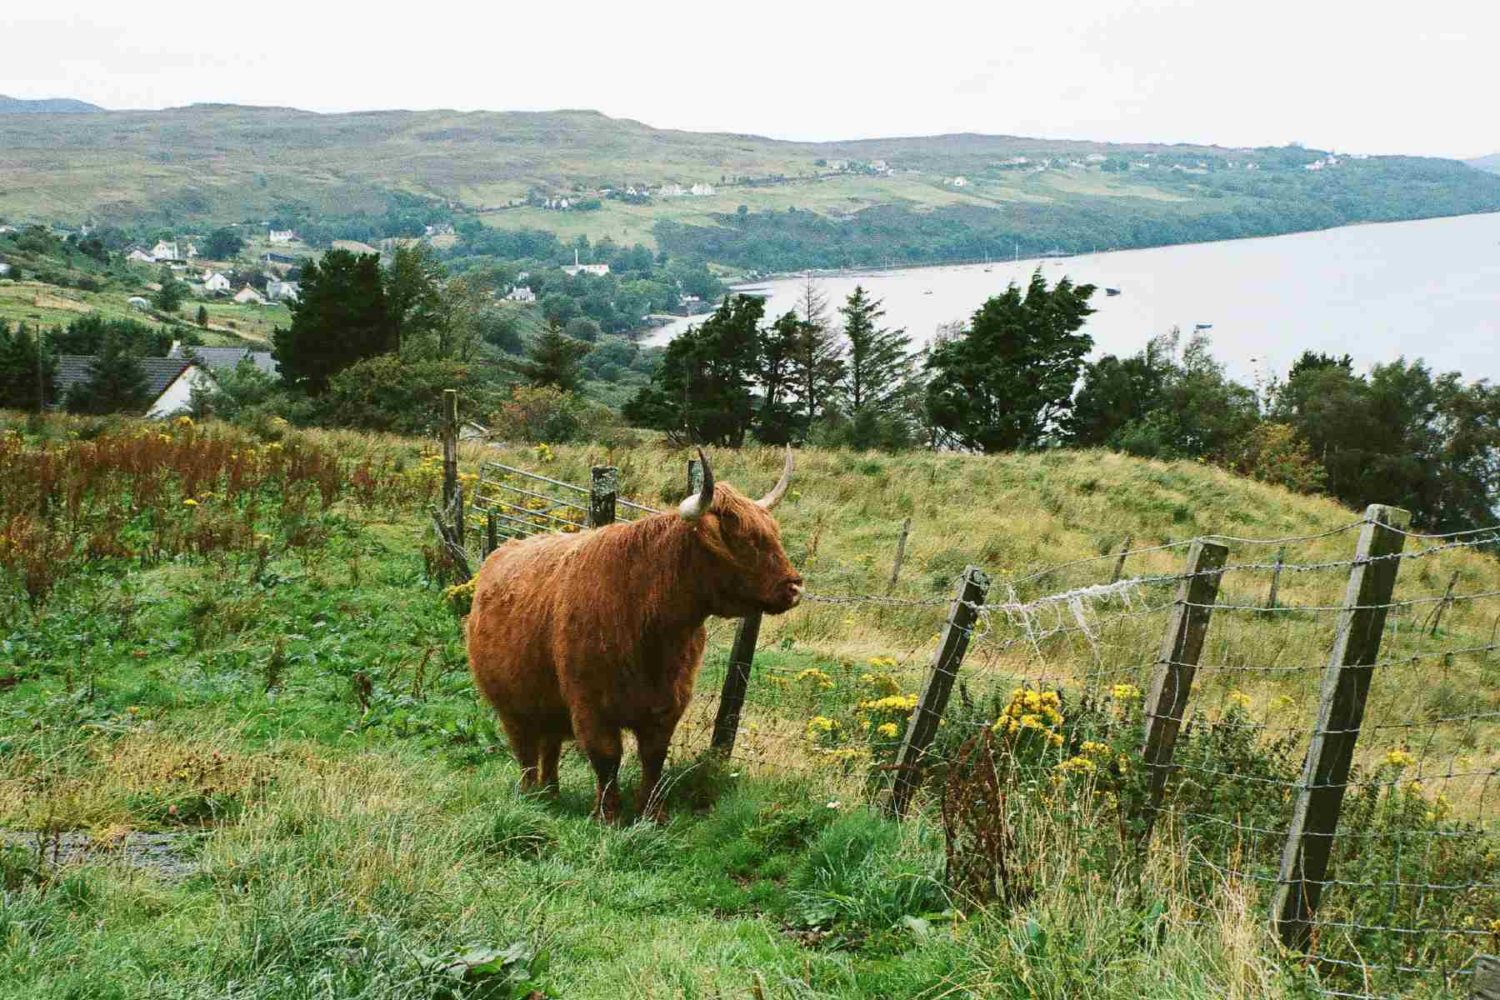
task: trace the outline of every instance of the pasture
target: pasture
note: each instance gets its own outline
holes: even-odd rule
[[[734,623],[713,621],[699,697],[673,748],[669,823],[605,827],[590,821],[591,774],[574,752],[566,753],[558,802],[519,796],[516,767],[467,677],[455,595],[436,579],[427,510],[441,478],[429,442],[348,434],[52,419],[1,421],[6,489],[0,516],[5,639],[0,651],[0,997],[681,997],[1304,996],[1348,982],[1278,959],[1258,883],[1223,867],[1221,850],[1255,858],[1254,837],[1186,848],[1187,826],[1161,828],[1142,857],[1119,828],[1129,785],[1112,765],[1088,776],[1040,743],[1015,757],[1013,870],[999,899],[955,884],[937,781],[904,824],[880,814],[882,773],[943,627],[955,576],[972,563],[996,577],[989,601],[1018,603],[1107,580],[1127,534],[1135,551],[1215,532],[1247,538],[1300,536],[1285,560],[1310,567],[1349,559],[1356,513],[1189,463],[1151,463],[1101,453],[974,457],[805,451],[779,515],[788,552],[816,596],[879,595],[907,603],[813,601],[764,625],[736,755],[723,761],[703,753]],[[1495,656],[1450,651],[1485,646],[1495,609],[1459,601],[1429,633],[1425,606],[1398,613],[1390,657],[1410,657],[1410,672],[1371,693],[1369,767],[1397,769],[1401,795],[1369,797],[1365,828],[1429,847],[1444,822],[1486,818],[1484,800],[1454,794],[1439,818],[1434,789],[1409,789],[1417,767],[1467,754],[1471,772],[1494,770],[1497,744],[1478,716],[1494,710]],[[1160,638],[1162,595],[1150,581],[1131,589],[1134,605],[1085,607],[1086,633],[1035,613],[1026,627],[997,609],[973,644],[940,749],[957,759],[965,734],[1002,720],[1014,691],[1062,690],[1063,729],[1126,757],[1139,720],[1138,691],[1085,705],[1077,692],[1091,678],[1136,685]],[[1203,672],[1203,738],[1182,750],[1198,785],[1229,759],[1248,778],[1282,779],[1285,761],[1255,743],[1299,730],[1330,640],[1326,614],[1219,611],[1202,662],[1251,669]],[[631,447],[463,448],[460,469],[476,478],[489,457],[586,484],[591,464],[618,466],[622,495],[661,508],[685,493],[684,453],[653,443]],[[1456,570],[1463,594],[1500,590],[1500,567],[1468,547],[1405,565],[1398,599],[1440,593]],[[1279,602],[1311,609],[1338,605],[1347,566],[1285,573]],[[754,449],[714,454],[715,475],[756,495],[777,479],[779,455]],[[1220,605],[1260,605],[1269,570],[1226,574]],[[1181,548],[1132,553],[1125,575],[1142,579],[1181,571]],[[1252,815],[1263,788],[1219,782],[1233,815]],[[901,581],[886,589],[896,537],[905,518],[913,524]],[[1385,977],[1375,987],[1439,995],[1443,979]],[[1445,853],[1451,876],[1483,881],[1486,859]],[[1485,947],[1488,897],[1469,895],[1475,948]],[[1423,895],[1428,920],[1449,913]]]

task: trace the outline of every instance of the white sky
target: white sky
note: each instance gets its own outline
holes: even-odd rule
[[[797,140],[969,131],[1087,139],[1210,142],[1228,145],[1303,143],[1346,151],[1471,156],[1500,150],[1499,78],[1500,2],[1492,0],[1096,0],[893,3],[762,0],[735,3],[629,2],[514,3],[257,1],[238,5],[63,0],[12,4],[0,20],[0,92],[19,97],[71,96],[113,108],[159,108],[206,101],[293,106],[320,111],[414,108],[521,110],[591,108],[665,128],[747,132]]]

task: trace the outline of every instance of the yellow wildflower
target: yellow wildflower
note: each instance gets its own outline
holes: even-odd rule
[[[795,679],[801,682],[805,682],[819,689],[831,689],[834,685],[832,678],[822,670],[815,668],[808,668],[799,672]]]
[[[1133,701],[1141,696],[1142,692],[1138,687],[1128,683],[1120,683],[1112,686],[1111,691],[1111,698],[1117,702],[1126,702]]]
[[[1230,692],[1227,699],[1232,707],[1248,710],[1251,705],[1251,700],[1250,696],[1242,691],[1236,690]]]
[[[878,726],[876,730],[877,735],[883,738],[892,739],[899,735],[899,728],[895,723],[887,722]]]
[[[840,728],[837,721],[828,717],[819,715],[811,718],[806,726],[809,736],[828,735],[835,734]]]
[[[1405,747],[1392,749],[1386,754],[1386,763],[1398,768],[1404,768],[1415,763],[1415,758]]]
[[[194,507],[198,506],[198,500],[191,498],[186,498],[182,501],[185,506]]]
[[[1064,773],[1090,774],[1096,772],[1096,766],[1093,760],[1084,756],[1075,756],[1055,766],[1055,770]]]

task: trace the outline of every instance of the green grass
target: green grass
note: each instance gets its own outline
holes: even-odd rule
[[[0,851],[0,997],[501,997],[537,989],[554,998],[1134,997],[1301,996],[1305,983],[1275,960],[1254,888],[1224,880],[1198,905],[1178,846],[1165,836],[1146,860],[1124,859],[1090,804],[1037,789],[1020,804],[1023,860],[1037,895],[1010,908],[952,897],[943,880],[943,837],[930,800],[904,825],[882,819],[858,761],[822,753],[805,734],[810,715],[837,717],[851,729],[871,657],[905,657],[889,670],[911,691],[943,609],[879,611],[813,605],[766,623],[739,756],[720,766],[702,757],[712,702],[691,713],[672,756],[671,823],[607,828],[592,822],[589,768],[570,751],[557,802],[518,795],[516,768],[468,680],[458,624],[423,568],[427,532],[417,511],[363,506],[347,494],[315,519],[322,543],[293,546],[278,538],[264,566],[246,552],[87,568],[64,582],[40,611],[8,594],[0,656],[0,829],[84,831],[109,842],[127,830],[179,832],[197,870],[181,880],[129,865],[107,850],[56,868],[25,847]],[[819,594],[881,592],[900,519],[914,520],[900,597],[946,597],[955,570],[976,561],[1003,575],[1111,551],[1128,531],[1140,545],[1215,530],[1261,535],[1317,532],[1349,521],[1352,512],[1188,463],[1150,463],[1096,453],[996,457],[882,456],[808,450],[780,513],[789,550]],[[683,452],[647,443],[633,449],[557,445],[550,463],[519,447],[493,454],[566,480],[586,481],[589,464],[620,465],[624,494],[659,505],[680,499]],[[327,431],[306,436],[352,464],[367,459],[413,478],[425,442]],[[525,977],[454,984],[436,970],[472,946],[506,948],[533,954]],[[1007,686],[1038,663],[979,642],[966,669],[976,690]],[[774,450],[714,453],[717,475],[757,493],[776,478]],[[731,623],[715,622],[701,689],[711,694],[721,677]],[[1312,602],[1338,590],[1337,580],[1287,580],[1284,599]],[[1461,553],[1455,561],[1475,590],[1500,577],[1492,563]],[[1110,568],[1110,559],[1047,580],[1047,587],[1074,586]],[[1044,649],[1058,671],[1094,655],[1057,643]],[[1314,650],[1322,639],[1309,623],[1272,634]],[[1148,554],[1131,571],[1172,569],[1178,554]],[[1347,535],[1306,545],[1308,556],[1339,555]],[[92,422],[57,419],[49,433],[92,435]],[[1444,627],[1460,638],[1482,626],[1461,612]],[[1102,637],[1128,654],[1144,634]],[[1231,631],[1205,658],[1243,648]],[[466,468],[489,453],[465,446]]]

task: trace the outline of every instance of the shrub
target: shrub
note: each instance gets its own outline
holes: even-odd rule
[[[612,428],[615,422],[613,416],[606,408],[586,401],[574,394],[549,386],[530,387],[518,386],[513,388],[510,399],[502,405],[497,416],[497,430],[506,437],[530,443],[561,443],[578,440],[595,440]]]
[[[474,386],[469,367],[463,363],[440,359],[407,361],[394,354],[385,354],[354,363],[333,376],[319,406],[321,419],[331,425],[408,434],[431,435],[438,427],[443,390],[457,388],[460,395],[460,412],[472,413],[483,409],[474,395]]]

